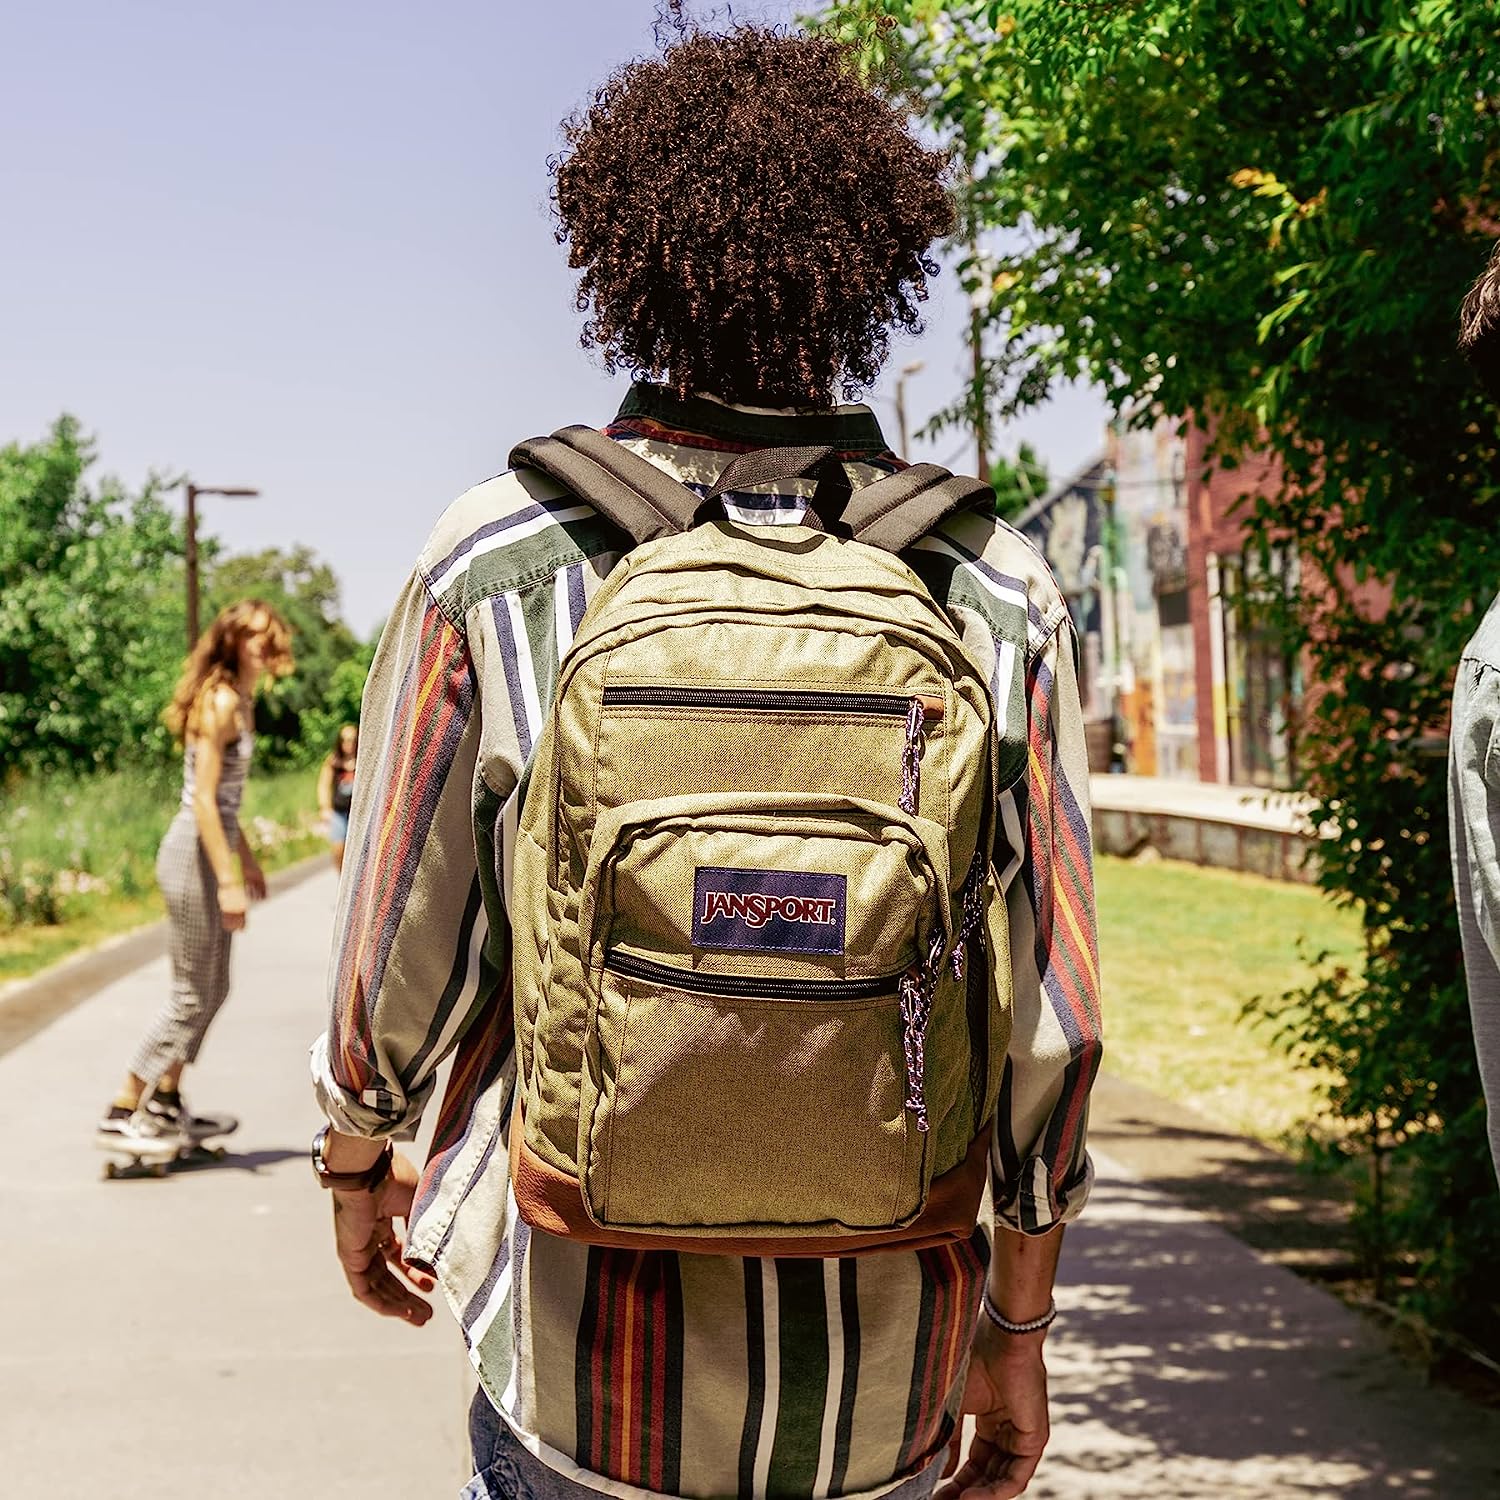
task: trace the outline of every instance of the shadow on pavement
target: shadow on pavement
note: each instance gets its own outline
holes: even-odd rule
[[[1488,1500],[1500,1493],[1500,1418],[1423,1384],[1358,1317],[1329,1296],[1255,1255],[1151,1186],[1106,1178],[1065,1244],[1059,1301],[1065,1312],[1047,1349],[1052,1389],[1053,1442],[1029,1496],[1157,1500],[1265,1500],[1402,1495],[1407,1500]]]

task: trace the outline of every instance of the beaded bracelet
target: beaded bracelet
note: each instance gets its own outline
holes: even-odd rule
[[[1005,1317],[994,1304],[987,1284],[982,1291],[981,1304],[986,1315],[994,1325],[1004,1332],[1014,1335],[1022,1335],[1040,1331],[1050,1326],[1055,1320],[1058,1312],[1055,1299],[1049,1299],[1049,1308],[1045,1314],[1035,1319],[1024,1322],[1013,1322]]]

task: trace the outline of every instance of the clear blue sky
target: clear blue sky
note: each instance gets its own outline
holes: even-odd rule
[[[651,0],[568,0],[550,5],[444,0],[418,6],[386,0],[265,0],[238,7],[189,0],[59,0],[10,8],[0,34],[6,83],[0,94],[0,197],[9,219],[0,247],[0,441],[37,438],[66,409],[98,437],[103,468],[135,484],[153,467],[188,473],[201,484],[259,487],[255,502],[205,501],[205,524],[234,551],[305,542],[335,565],[350,622],[363,632],[384,614],[434,518],[453,495],[502,468],[514,440],[571,421],[603,422],[623,390],[579,350],[571,281],[547,220],[545,158],[558,146],[558,124],[617,63],[650,48]],[[920,357],[928,367],[907,386],[913,425],[952,396],[962,379],[964,297],[948,275],[934,293],[927,335],[894,351],[892,370]],[[1104,407],[1091,393],[1067,392],[1001,442],[1035,441],[1059,479],[1100,444]],[[736,6],[738,15],[788,19],[798,6],[767,1]],[[957,436],[924,455],[973,463]],[[887,376],[870,398],[894,436]]]

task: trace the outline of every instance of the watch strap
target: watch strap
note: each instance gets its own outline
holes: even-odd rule
[[[393,1148],[388,1140],[380,1157],[369,1167],[358,1172],[334,1172],[327,1168],[322,1154],[328,1131],[326,1126],[315,1135],[312,1151],[312,1162],[316,1178],[323,1188],[345,1191],[374,1191],[388,1176],[392,1166]]]

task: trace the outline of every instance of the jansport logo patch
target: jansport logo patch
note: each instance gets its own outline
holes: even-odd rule
[[[846,879],[841,875],[699,866],[695,879],[693,943],[699,947],[839,954],[844,953]]]

